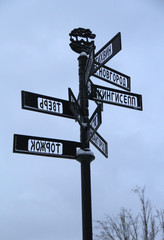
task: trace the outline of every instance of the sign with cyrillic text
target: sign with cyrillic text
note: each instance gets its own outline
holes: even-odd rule
[[[109,83],[119,87],[126,90],[130,91],[131,90],[130,77],[122,73],[115,70],[104,65],[96,71],[93,75],[93,76],[105,81]],[[94,66],[96,69],[98,65],[94,64]]]
[[[69,87],[68,91],[69,97],[69,104],[70,108],[76,119],[80,125],[81,126],[83,127],[81,120],[81,113],[82,115],[81,109],[78,103],[78,102],[75,97],[71,89]]]
[[[104,103],[112,104],[128,108],[131,108],[137,110],[142,110],[142,95],[127,92],[114,89],[101,86],[97,85],[94,85],[90,80],[89,85],[89,92],[88,90],[89,95],[90,96],[88,96],[90,100],[96,100],[101,101]]]
[[[94,61],[96,63],[98,63],[98,65],[96,69],[93,71],[95,72],[102,66],[107,62],[121,50],[121,34],[120,32],[117,34],[106,44],[95,54]]]
[[[88,123],[88,131],[89,131],[87,142],[89,142],[93,135],[99,127],[100,126],[102,122],[101,111],[101,105],[98,105],[96,109],[92,115]],[[89,130],[91,127],[92,131]]]
[[[14,137],[13,153],[21,153],[38,155],[43,156],[47,156],[61,158],[67,158],[76,159],[76,148],[80,148],[80,143],[78,142],[69,141],[63,140],[46,138],[31,136],[21,135],[15,134]]]
[[[64,117],[75,119],[74,114],[73,116],[72,112],[69,107],[69,101],[63,100],[64,99],[53,98],[51,97],[38,94],[25,91],[22,91],[22,108],[27,110],[31,110],[44,113],[61,116]]]
[[[95,132],[91,139],[90,138],[90,142],[103,154],[107,159],[108,157],[108,145],[107,143],[100,134],[97,133],[99,132]],[[90,127],[90,134],[92,134],[92,130],[93,131]]]

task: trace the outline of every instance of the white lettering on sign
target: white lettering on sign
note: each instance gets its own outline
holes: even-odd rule
[[[44,110],[50,112],[56,112],[62,114],[63,112],[63,103],[58,101],[51,100],[43,98],[40,98],[39,96],[38,101],[38,108],[42,110]]]
[[[98,88],[97,89],[96,99],[102,99],[108,102],[112,102],[117,103],[122,105],[131,106],[137,107],[138,106],[137,102],[137,98],[136,96],[132,96],[127,94],[115,92],[114,91],[106,90]]]
[[[94,143],[100,150],[106,154],[106,146],[104,142],[103,142],[101,138],[98,138],[100,137],[96,134],[95,133],[91,139]]]
[[[94,130],[95,128],[96,130],[96,128],[98,125],[98,113],[96,113],[90,124]]]
[[[112,43],[106,47],[103,51],[98,54],[99,55],[95,57],[95,61],[100,64],[102,63],[112,55],[113,51],[112,47]]]
[[[103,67],[102,67],[96,71],[95,75],[100,77],[104,79],[112,82],[119,85],[127,88],[128,86],[127,82],[127,78],[122,76],[119,74],[115,73],[112,71],[110,71],[110,70]],[[98,65],[95,64],[95,69]]]
[[[33,152],[40,153],[44,153],[55,154],[62,155],[63,153],[63,144],[58,142],[45,141],[43,140],[29,139],[28,142],[28,151]]]

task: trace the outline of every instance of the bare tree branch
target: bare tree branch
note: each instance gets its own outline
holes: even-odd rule
[[[158,219],[159,220],[160,228],[162,231],[162,240],[164,240],[164,209],[160,210],[156,210]]]
[[[97,225],[95,229],[99,231],[99,232],[96,236],[95,234],[95,239],[99,239],[106,240],[108,239],[113,240],[138,240],[137,229],[138,229],[138,225],[137,220],[138,222],[138,217],[134,219],[130,211],[131,210],[127,210],[124,208],[122,208],[120,212],[116,217],[112,217],[108,215],[106,216],[106,220],[100,221],[96,221]]]
[[[138,194],[141,205],[141,212],[140,212],[142,231],[142,236],[143,240],[150,240],[149,237],[149,227],[150,217],[152,214],[152,212],[151,203],[149,199],[145,200],[145,187],[141,189],[140,187],[136,187],[133,191]]]
[[[140,212],[135,216],[134,217],[131,211],[124,208],[121,209],[119,213],[115,216],[106,215],[106,216],[105,220],[100,221],[96,221],[97,225],[95,229],[99,232],[95,235],[95,239],[100,240],[151,240],[155,240],[160,230],[162,230],[163,238],[163,240],[164,240],[164,210],[159,210],[161,211],[156,210],[156,215],[153,214],[153,211],[150,200],[145,198],[145,187],[143,188],[136,187],[133,191],[134,192],[138,195],[141,208],[140,207]]]

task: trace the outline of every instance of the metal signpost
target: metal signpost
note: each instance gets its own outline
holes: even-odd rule
[[[91,187],[90,164],[95,158],[94,154],[90,149],[90,142],[108,159],[108,144],[97,131],[102,122],[102,117],[103,103],[111,104],[137,110],[142,110],[142,96],[134,93],[130,93],[131,89],[130,77],[104,65],[121,50],[121,33],[117,34],[95,54],[95,48],[94,41],[95,35],[89,29],[77,28],[70,33],[70,46],[72,50],[80,54],[78,58],[79,68],[79,92],[77,100],[70,88],[68,90],[68,100],[59,99],[25,91],[22,91],[22,108],[28,110],[74,119],[80,124],[80,142],[32,136],[14,134],[13,151],[15,153],[20,153],[61,158],[76,159],[81,165],[81,178],[82,200],[82,218],[83,240],[92,240],[92,219],[91,196]],[[96,77],[108,83],[124,89],[124,91],[93,84],[90,79],[92,77]],[[91,117],[89,119],[89,100],[95,101],[97,107]]]

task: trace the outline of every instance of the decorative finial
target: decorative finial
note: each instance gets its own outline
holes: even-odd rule
[[[89,39],[93,39],[97,36],[91,32],[90,29],[78,28],[74,28],[76,29],[72,30],[70,34],[69,33],[71,43],[70,44],[71,49],[77,53],[86,52],[88,55],[90,51],[90,48],[94,42],[95,41],[89,41]]]

